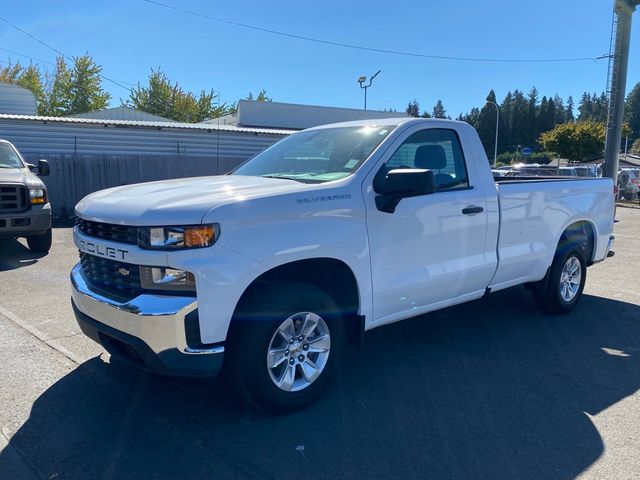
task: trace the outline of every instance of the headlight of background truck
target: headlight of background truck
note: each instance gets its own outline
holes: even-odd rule
[[[37,188],[35,189],[29,189],[30,202],[32,205],[41,204],[46,204],[47,200],[46,189],[42,188]]]
[[[208,247],[215,243],[220,233],[220,229],[218,224],[211,224],[209,225],[181,226],[161,227],[143,227],[138,229],[138,243],[140,247],[145,249],[166,250],[173,250]]]

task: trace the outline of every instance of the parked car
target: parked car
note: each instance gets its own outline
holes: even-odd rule
[[[585,176],[587,175],[579,175],[577,170],[576,167],[559,167],[558,170],[558,174],[561,176],[567,176],[572,177]]]
[[[619,194],[622,199],[633,201],[638,199],[638,195],[640,188],[640,169],[628,168],[623,168],[618,173],[617,183],[619,188]]]
[[[511,168],[505,176],[512,177],[534,177],[542,176],[540,177],[559,176],[559,169],[555,166],[536,164],[515,164]]]
[[[46,160],[40,160],[37,167],[26,162],[15,147],[10,142],[0,139],[0,239],[25,237],[30,250],[41,253],[49,252],[52,240],[51,231],[51,208],[48,197],[46,186],[38,176],[47,176],[49,172],[49,166]]]
[[[78,203],[73,237],[82,257],[71,273],[73,309],[82,331],[124,362],[156,373],[186,375],[212,374],[220,368],[239,394],[252,404],[272,412],[297,409],[319,398],[342,361],[341,353],[347,342],[358,343],[365,331],[428,312],[475,299],[518,284],[529,284],[542,311],[559,314],[571,311],[581,298],[589,266],[611,255],[614,210],[612,179],[528,179],[503,177],[495,180],[477,132],[467,123],[445,120],[403,118],[353,122],[312,128],[293,134],[260,153],[228,175],[163,181],[118,187],[90,194]]]

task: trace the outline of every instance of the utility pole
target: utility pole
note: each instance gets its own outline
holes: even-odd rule
[[[366,76],[361,76],[358,78],[358,82],[360,86],[361,89],[364,89],[364,110],[367,110],[367,89],[371,86],[373,81],[378,74],[382,72],[379,70],[372,76],[371,76],[367,85],[363,84],[366,82],[367,78]]]
[[[604,168],[603,175],[616,180],[618,171],[620,146],[621,142],[626,84],[627,75],[632,15],[637,5],[640,5],[640,0],[614,0],[614,17],[612,29],[612,40],[609,64],[608,84],[609,104],[608,109],[605,148]]]

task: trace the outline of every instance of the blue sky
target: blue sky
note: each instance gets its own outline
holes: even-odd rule
[[[488,63],[435,60],[363,51],[308,42],[247,29],[173,11],[138,0],[81,0],[3,2],[2,16],[70,56],[88,52],[103,66],[105,75],[127,85],[145,81],[151,67],[160,67],[173,79],[189,90],[214,89],[220,92],[223,101],[233,101],[264,88],[277,101],[361,108],[363,97],[356,78],[382,70],[369,92],[368,106],[372,109],[394,108],[402,111],[413,97],[430,110],[440,97],[451,117],[482,104],[490,88],[494,88],[500,100],[510,88],[528,91],[534,84],[542,94],[579,97],[584,90],[601,92],[606,86],[607,60],[541,64]],[[612,7],[612,0],[542,0],[527,3],[508,0],[443,2],[431,0],[407,1],[252,1],[159,0],[172,5],[237,22],[332,41],[424,54],[517,59],[593,57],[608,53]],[[55,53],[0,21],[0,47],[52,63]],[[628,88],[640,80],[640,12],[634,13]],[[106,82],[105,86],[112,95],[112,107],[120,104],[119,99],[129,97],[126,89]],[[30,60],[0,49],[0,60]]]

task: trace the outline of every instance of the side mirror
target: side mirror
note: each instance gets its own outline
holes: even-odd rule
[[[402,198],[431,194],[436,191],[436,186],[433,171],[428,169],[395,169],[385,173],[384,167],[376,176],[373,183],[374,191],[380,195],[376,199],[376,206],[381,211],[389,213],[393,213],[396,207]]]
[[[38,173],[36,173],[40,176],[48,176],[50,173],[50,168],[47,160],[41,159],[38,162]]]

